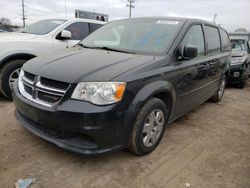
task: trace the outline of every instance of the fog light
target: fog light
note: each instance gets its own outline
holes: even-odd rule
[[[234,72],[233,76],[234,74],[234,77],[239,77],[240,75],[240,73],[238,72]]]

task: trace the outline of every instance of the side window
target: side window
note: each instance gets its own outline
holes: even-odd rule
[[[220,33],[221,37],[222,47],[223,51],[231,50],[231,46],[229,37],[227,33],[222,29],[220,29]]]
[[[75,22],[77,23],[73,23],[65,28],[65,30],[67,30],[71,32],[72,36],[73,37],[69,40],[81,40],[85,38],[85,37],[89,35],[89,30],[88,23],[80,22]]]
[[[181,44],[184,48],[185,45],[193,45],[197,47],[198,49],[198,56],[204,56],[205,54],[205,49],[204,38],[202,29],[201,25],[195,25],[191,27],[186,34]]]
[[[220,52],[220,39],[218,29],[214,27],[209,26],[205,26],[206,39],[207,39],[208,54],[211,54]]]
[[[89,25],[90,33],[91,33],[103,26],[104,25],[92,23],[89,23]]]

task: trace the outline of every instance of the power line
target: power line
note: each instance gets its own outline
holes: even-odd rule
[[[133,8],[134,8],[136,7],[132,4],[134,4],[136,0],[127,0],[128,2],[127,7],[129,7],[129,18],[131,18],[132,7]]]
[[[24,28],[26,24],[25,21],[27,18],[25,15],[25,5],[24,0],[22,0],[22,6],[21,4],[22,8],[22,18],[23,22],[23,26]]]

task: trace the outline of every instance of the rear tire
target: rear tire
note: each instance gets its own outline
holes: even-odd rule
[[[132,134],[130,141],[129,147],[128,147],[130,151],[137,155],[145,155],[150,153],[157,147],[160,142],[165,130],[166,125],[168,121],[168,115],[167,107],[163,101],[157,98],[151,98],[140,110],[137,116],[135,123],[133,127]]]
[[[20,70],[23,65],[26,61],[27,60],[14,60],[9,62],[1,69],[0,74],[0,91],[5,98],[12,100],[12,94],[11,96],[12,89],[12,85],[17,78],[18,80]]]
[[[218,89],[217,90],[215,94],[213,94],[215,95],[211,97],[211,101],[216,102],[220,102],[222,99],[223,98],[226,85],[226,77],[227,76],[223,75],[219,83]]]

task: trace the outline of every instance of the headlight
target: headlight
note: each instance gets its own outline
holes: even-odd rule
[[[103,105],[112,104],[121,101],[126,87],[126,83],[122,82],[80,82],[76,87],[71,97],[73,99],[81,100],[83,101],[87,101],[97,105]]]
[[[241,57],[237,58],[232,58],[232,64],[242,64],[243,62],[243,58]]]

